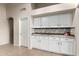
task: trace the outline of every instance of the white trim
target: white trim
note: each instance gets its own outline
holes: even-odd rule
[[[20,40],[21,42],[20,31],[20,22],[21,24],[20,20],[19,18],[19,46],[21,46]]]

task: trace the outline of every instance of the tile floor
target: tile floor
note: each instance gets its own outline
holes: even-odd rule
[[[10,44],[5,44],[7,45],[1,45],[0,48],[0,56],[60,56],[62,55],[50,52],[44,51],[37,49],[33,49],[31,50],[25,47],[17,47]]]

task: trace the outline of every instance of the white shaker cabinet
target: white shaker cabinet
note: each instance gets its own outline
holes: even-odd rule
[[[32,42],[32,47],[35,48],[41,49],[41,41],[40,36],[32,36],[32,40],[31,38]]]
[[[34,18],[33,25],[35,27],[40,27],[41,25],[40,17],[36,18]]]
[[[71,55],[74,55],[73,51],[74,53],[73,47],[74,49],[73,45],[74,47],[74,39],[67,38],[55,37],[51,36],[47,36],[35,35],[37,36],[32,36],[32,47],[35,48],[47,51],[59,53]]]
[[[49,22],[48,16],[44,17],[41,17],[41,26],[44,27],[48,27],[48,20]]]
[[[66,13],[68,14],[60,14],[58,17],[58,24],[61,26],[68,26],[66,27],[72,26],[72,20],[73,22],[72,18],[72,14],[70,13]]]
[[[48,23],[49,27],[57,26],[58,22],[58,15],[52,15],[54,16],[49,16],[48,19],[49,19]]]
[[[50,37],[49,40],[49,51],[54,52],[56,52],[64,54],[75,55],[73,54],[73,50],[74,46],[73,48],[74,44],[74,39],[64,38],[57,37],[59,38],[55,37]]]
[[[74,43],[73,39],[65,38],[61,38],[61,53],[69,54],[73,55],[73,49]]]
[[[50,37],[49,40],[49,51],[54,52],[59,52],[60,47],[59,46],[59,39],[55,37]]]
[[[48,51],[49,45],[47,44],[49,44],[48,40],[49,42],[48,36],[40,36],[36,35],[38,36],[32,36],[32,40],[31,38],[32,42],[32,47],[34,48],[38,48],[39,49]]]
[[[34,42],[36,42],[35,38],[36,40],[35,36],[32,36],[31,39],[31,44],[33,48],[35,47],[36,43]]]
[[[49,47],[49,37],[45,35],[43,36],[41,36],[41,41],[42,39],[41,44],[41,49],[44,50],[48,51]]]
[[[72,13],[68,13],[64,14],[61,14],[49,16],[40,17],[34,18],[34,26],[37,27],[41,27],[39,26],[45,27],[49,27],[58,26],[62,27],[61,26],[65,27],[64,26],[70,27],[68,26],[72,26],[73,19],[72,18]]]

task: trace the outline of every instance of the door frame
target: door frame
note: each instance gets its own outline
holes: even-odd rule
[[[21,31],[21,22],[22,18],[27,18],[28,22],[28,31],[29,29],[29,21],[27,16],[23,16],[25,17],[20,17],[19,20],[19,48],[21,45],[21,35],[20,37]],[[28,45],[24,47],[28,47],[29,49],[29,36],[28,39]],[[29,35],[29,30],[28,32],[28,37]]]

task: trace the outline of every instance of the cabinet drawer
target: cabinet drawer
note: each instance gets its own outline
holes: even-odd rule
[[[49,39],[52,40],[59,40],[59,38],[57,37],[49,36]]]
[[[65,41],[74,42],[75,39],[67,38],[61,38],[60,37],[61,41]]]

